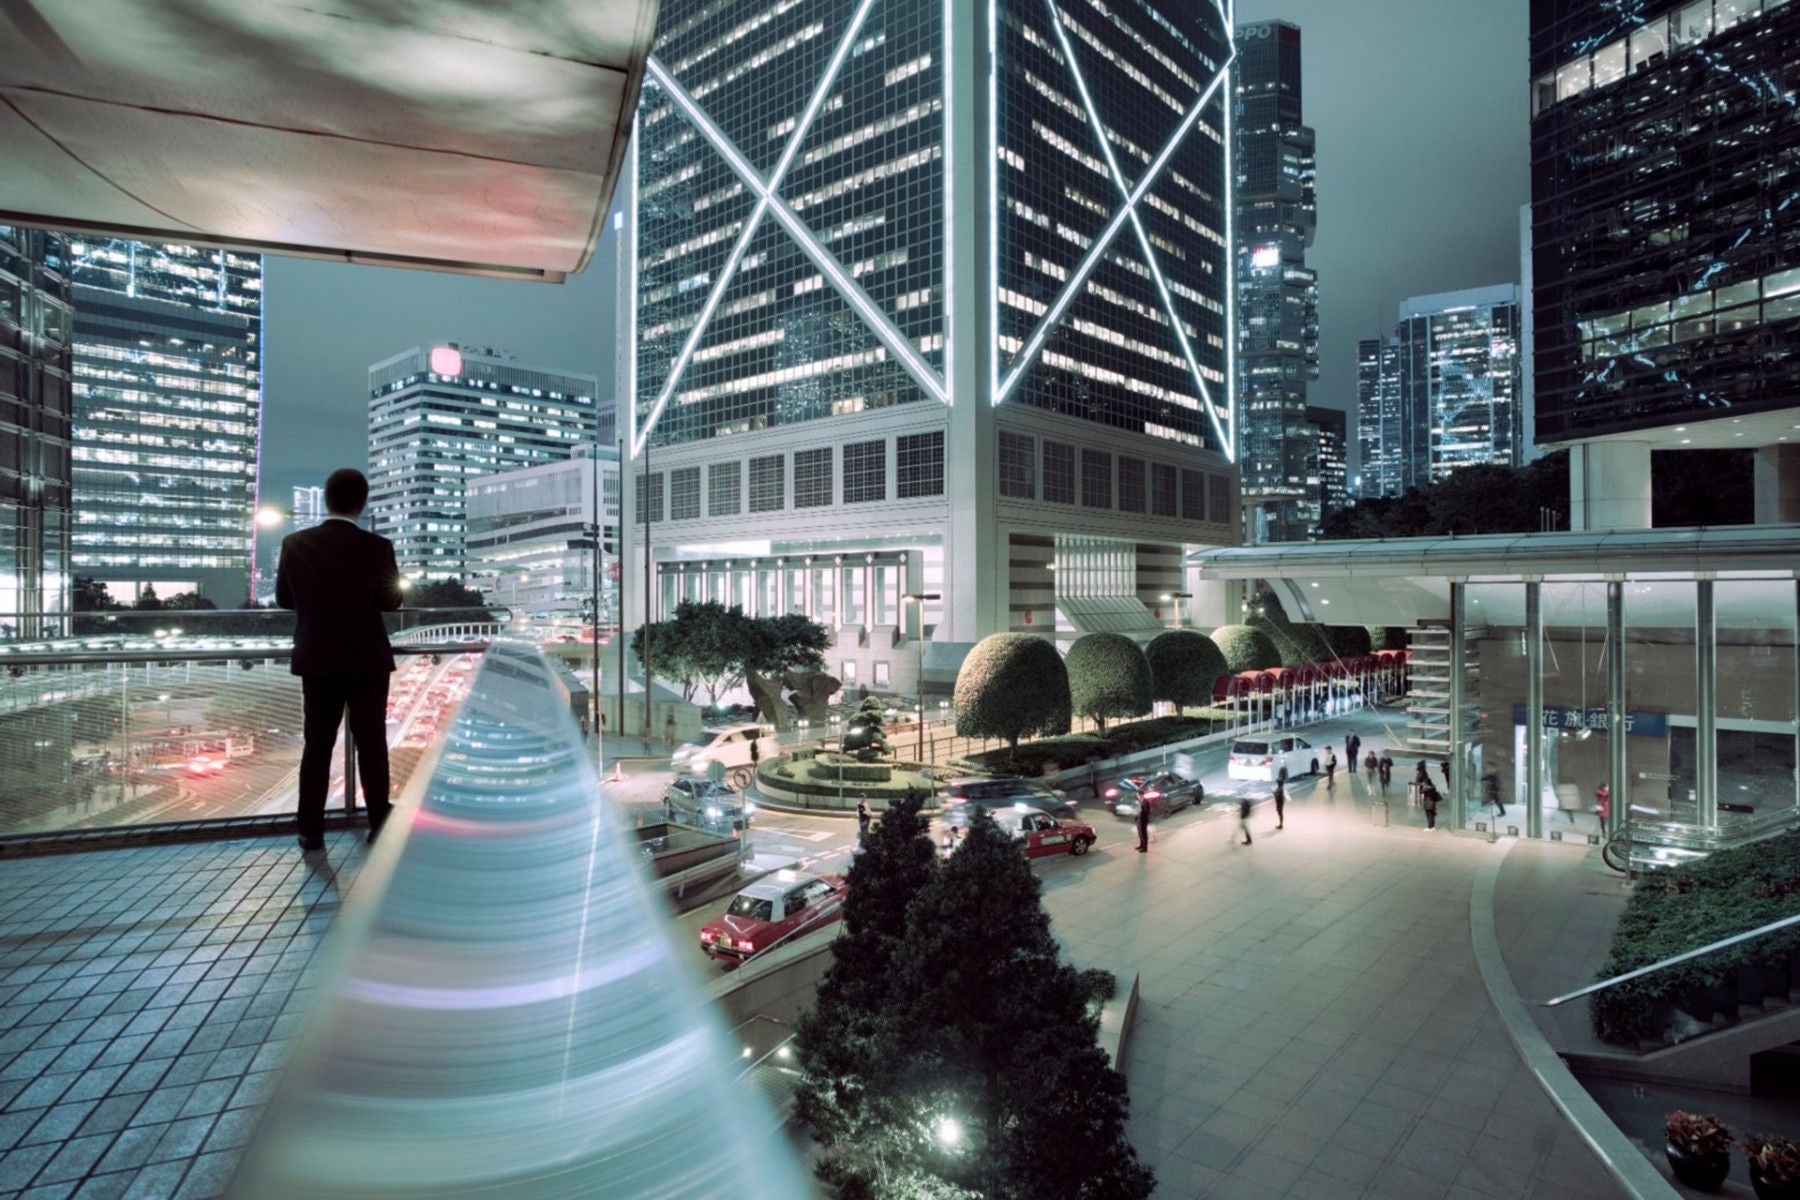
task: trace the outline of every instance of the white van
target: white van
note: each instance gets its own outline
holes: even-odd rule
[[[756,745],[762,757],[773,757],[779,753],[776,740],[768,727],[753,723],[745,723],[719,729],[705,734],[701,742],[683,744],[672,753],[671,763],[678,770],[703,773],[711,763],[718,762],[727,770],[752,763],[752,744]]]

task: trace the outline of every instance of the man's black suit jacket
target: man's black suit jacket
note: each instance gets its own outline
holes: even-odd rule
[[[276,589],[278,606],[296,611],[292,673],[298,675],[375,676],[394,671],[395,663],[381,613],[401,607],[400,578],[392,543],[345,520],[328,519],[318,526],[288,535],[282,542]]]

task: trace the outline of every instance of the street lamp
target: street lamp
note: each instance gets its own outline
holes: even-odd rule
[[[919,760],[923,760],[924,709],[922,696],[923,684],[923,650],[924,636],[923,603],[941,599],[941,593],[909,593],[902,596],[903,601],[914,601],[917,605],[917,625],[916,630],[917,664],[915,687],[919,717],[917,734],[916,755]]]
[[[1184,622],[1184,618],[1180,602],[1192,598],[1193,594],[1188,592],[1172,592],[1162,594],[1161,599],[1165,602],[1173,602],[1175,619],[1175,629],[1182,629]]]

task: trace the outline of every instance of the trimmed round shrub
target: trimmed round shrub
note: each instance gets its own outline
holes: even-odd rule
[[[1273,669],[1282,665],[1282,657],[1266,633],[1262,629],[1247,625],[1226,625],[1215,629],[1210,636],[1222,655],[1229,674]]]
[[[1259,616],[1248,623],[1266,635],[1279,657],[1278,666],[1291,667],[1319,661],[1328,661],[1331,657],[1330,648],[1320,628],[1311,624],[1292,625],[1283,621]]]
[[[1135,642],[1120,634],[1103,632],[1084,635],[1074,641],[1065,660],[1073,712],[1095,719],[1103,732],[1109,719],[1133,717],[1149,713],[1153,702],[1153,683],[1151,669],[1143,649]]]
[[[1034,635],[1003,633],[984,638],[971,649],[959,670],[953,696],[959,737],[1002,737],[1016,750],[1019,738],[1033,734],[1056,736],[1068,732],[1072,723],[1069,677],[1062,658],[1050,642]]]
[[[1225,658],[1211,638],[1199,632],[1183,629],[1162,633],[1150,642],[1145,651],[1152,675],[1154,699],[1169,701],[1179,706],[1204,705],[1211,701],[1214,684],[1227,671]]]

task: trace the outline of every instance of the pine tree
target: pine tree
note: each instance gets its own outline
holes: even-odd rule
[[[958,1193],[912,1189],[904,1163],[916,1152],[920,1134],[904,1116],[894,1084],[909,1048],[907,1032],[893,1021],[893,961],[906,933],[909,907],[921,889],[936,875],[938,864],[922,811],[926,793],[912,789],[886,809],[849,871],[842,932],[834,944],[834,964],[818,988],[814,1010],[800,1021],[796,1043],[805,1077],[797,1097],[797,1111],[826,1152],[818,1173],[846,1198],[911,1194],[923,1198],[952,1197]]]
[[[924,1116],[928,1126],[948,1116],[961,1122],[966,1137],[955,1151],[940,1151],[940,1174],[993,1200],[1137,1200],[1154,1190],[1154,1175],[1139,1162],[1123,1131],[1128,1105],[1125,1083],[1096,1044],[1097,1020],[1087,1005],[1094,983],[1063,962],[1040,901],[1040,886],[1019,847],[990,820],[976,820],[948,863],[914,900],[891,986],[906,1008],[901,1024],[907,1029],[913,1051],[901,1086],[913,1105],[941,1106]]]

